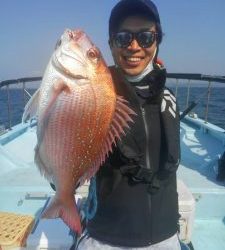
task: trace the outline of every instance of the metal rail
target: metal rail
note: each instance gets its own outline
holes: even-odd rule
[[[11,88],[10,88],[13,84],[17,89],[21,89],[23,98],[22,97],[23,107],[24,107],[26,103],[26,96],[31,97],[31,95],[27,89],[27,83],[37,82],[42,80],[42,77],[25,77],[27,78],[22,78],[6,80],[0,82],[0,92],[3,88],[4,89],[6,90],[7,102],[6,104],[7,108],[7,122],[4,122],[4,124],[2,124],[1,115],[2,111],[0,106],[0,134],[3,133],[5,128],[9,129],[9,131],[14,124],[12,124],[13,116],[13,110],[11,96],[10,94]],[[22,85],[22,87],[18,87]]]
[[[6,80],[0,82],[0,88],[4,86],[15,84],[24,83],[30,82],[41,81],[42,79],[42,77],[27,77],[25,78],[20,78],[16,79]]]
[[[167,78],[181,79],[190,80],[191,80],[208,81],[221,83],[225,83],[225,76],[209,75],[200,74],[186,73],[167,73]]]
[[[174,79],[175,87],[175,94],[177,98],[178,93],[178,89],[183,85],[181,81],[182,80],[188,80],[187,92],[186,101],[186,108],[184,112],[185,115],[193,109],[198,103],[198,102],[191,102],[191,104],[189,104],[190,100],[190,89],[192,85],[192,81],[194,80],[208,82],[208,86],[206,94],[207,98],[204,118],[207,123],[208,117],[209,103],[210,99],[212,84],[213,82],[220,83],[225,83],[225,76],[216,76],[200,74],[195,74],[189,73],[191,74],[181,73],[167,73],[167,78],[170,79]],[[1,120],[0,121],[0,126],[4,125],[5,126],[9,129],[11,129],[12,125],[12,105],[10,95],[10,86],[12,85],[16,85],[22,84],[22,88],[21,89],[23,92],[23,106],[25,106],[26,99],[25,101],[26,96],[31,96],[29,92],[26,87],[27,82],[28,83],[37,82],[42,80],[42,77],[24,77],[26,78],[22,78],[6,80],[0,82],[0,90],[5,87],[7,94],[7,124],[9,125],[3,124],[1,124]],[[199,98],[199,102],[200,101],[201,98]],[[1,115],[0,118],[1,119]]]
[[[168,79],[175,79],[176,82],[175,93],[176,98],[178,95],[178,90],[181,85],[180,82],[182,80],[187,80],[188,82],[187,86],[186,107],[181,116],[181,119],[194,109],[203,98],[206,97],[206,103],[204,115],[204,120],[207,124],[209,111],[209,106],[211,93],[212,83],[225,83],[225,76],[219,76],[209,75],[186,73],[168,73],[167,76]],[[197,99],[194,101],[190,102],[190,91],[192,83],[191,81],[200,81],[208,83],[207,90],[208,91],[203,92],[201,96]]]

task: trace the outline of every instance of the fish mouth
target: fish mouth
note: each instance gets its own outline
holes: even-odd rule
[[[56,55],[56,53],[53,57],[52,63],[55,68],[62,74],[69,77],[77,79],[88,79],[88,77],[80,74],[75,74],[73,73],[62,64],[58,59]],[[70,57],[72,59],[77,61],[82,64],[83,64],[80,60],[71,56],[67,54],[66,56]]]
[[[71,30],[68,31],[70,38],[74,40],[76,42],[82,37],[84,36],[84,32],[82,30],[78,29],[73,31]]]

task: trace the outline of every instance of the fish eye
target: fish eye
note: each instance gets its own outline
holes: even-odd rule
[[[89,51],[88,49],[87,56],[88,58],[93,61],[97,63],[99,59],[100,55],[97,49],[93,48],[92,47]]]

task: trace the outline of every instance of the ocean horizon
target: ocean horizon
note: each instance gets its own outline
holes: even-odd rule
[[[10,107],[8,107],[7,103],[8,97],[6,88],[0,88],[0,125],[3,125],[7,128],[9,125],[8,109],[10,108],[11,111],[11,127],[21,122],[21,118],[23,113],[23,107],[30,97],[24,94],[22,90],[17,88],[10,88]],[[176,89],[176,84],[172,83],[168,83],[167,86],[172,90],[174,94],[177,94],[177,101],[180,111],[185,110],[193,101],[198,103],[197,105],[191,112],[197,113],[199,117],[203,119],[205,118],[208,89],[206,83],[205,85],[201,84],[196,86],[192,86],[189,90],[189,100],[187,100],[188,89],[188,85],[183,85]],[[224,129],[225,129],[225,115],[224,117],[225,109],[225,95],[224,91],[221,91],[223,84],[218,85],[220,86],[214,86],[210,91],[210,96],[208,110],[208,122],[212,123]],[[28,91],[31,95],[35,92],[36,88],[29,88]]]

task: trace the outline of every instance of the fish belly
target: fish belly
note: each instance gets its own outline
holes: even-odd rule
[[[42,128],[41,136],[40,147],[40,157],[48,170],[46,173],[49,172],[53,174],[55,178],[68,175],[73,177],[73,181],[77,182],[84,174],[88,170],[95,167],[102,153],[102,148],[108,132],[115,108],[115,98],[112,94],[111,100],[107,95],[106,101],[103,95],[86,89],[79,90],[75,89],[72,93],[62,93],[55,104],[51,109],[47,117],[40,121]]]

